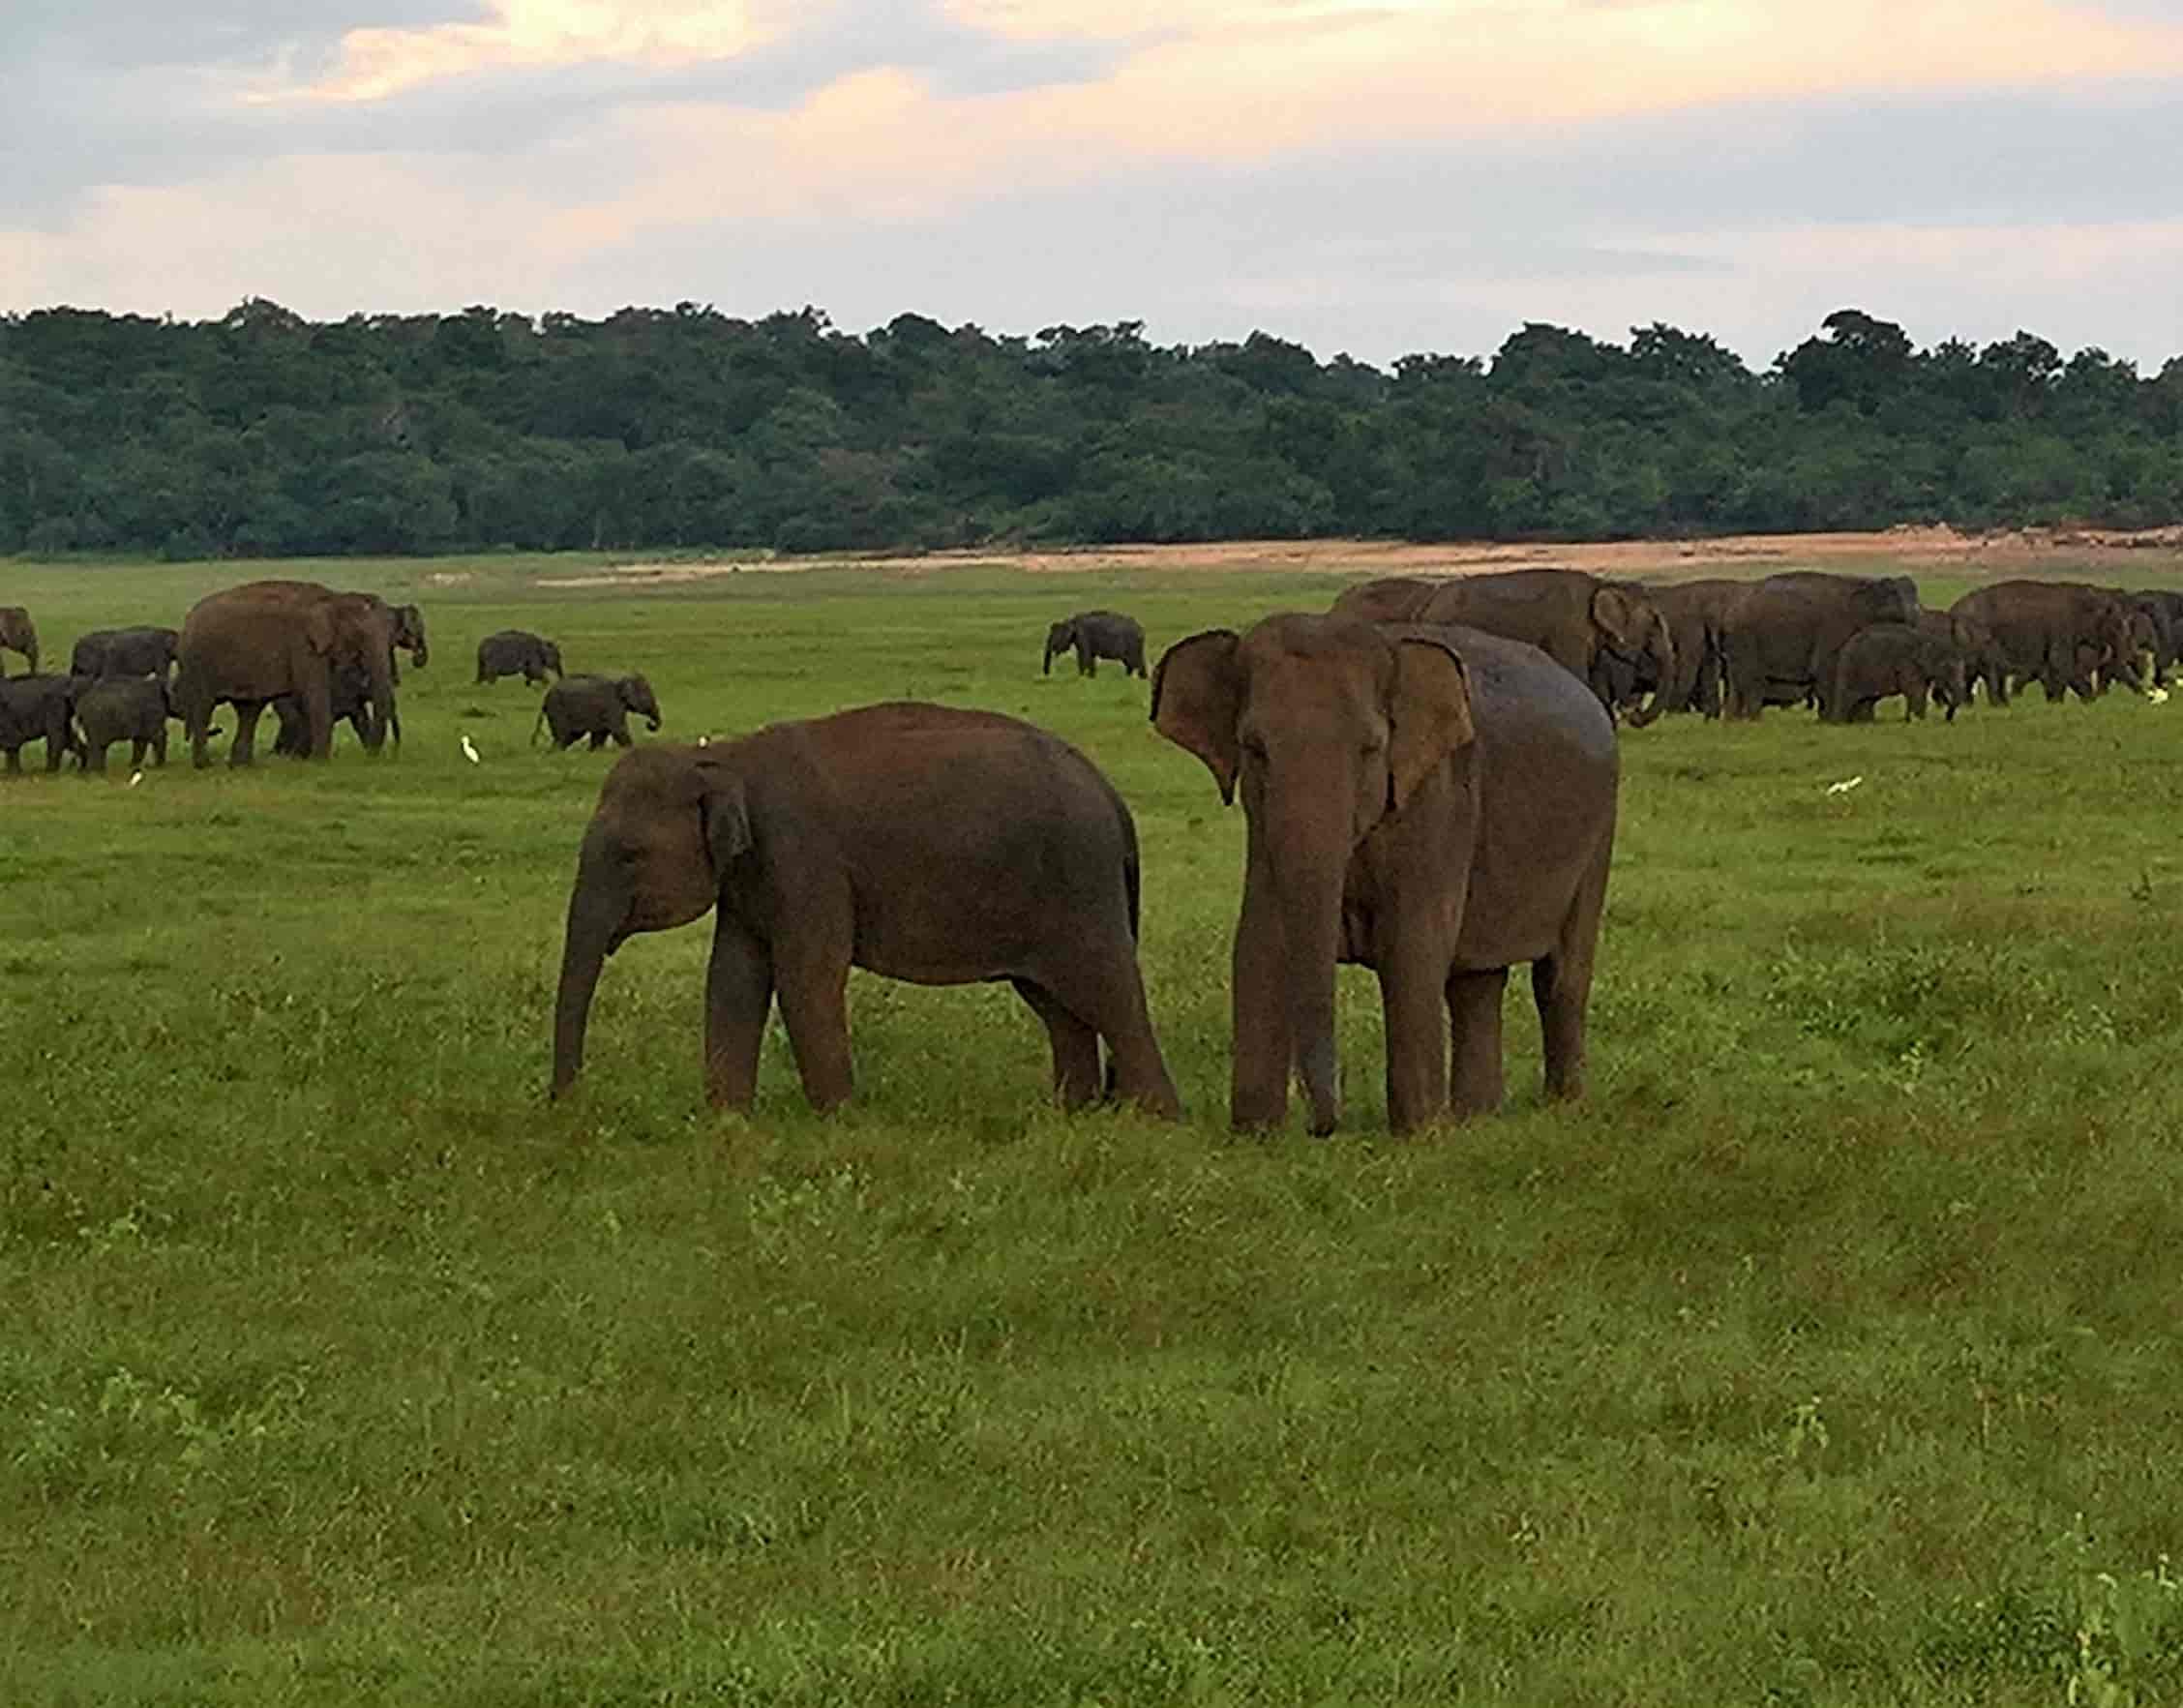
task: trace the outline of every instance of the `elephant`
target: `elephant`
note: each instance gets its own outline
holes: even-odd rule
[[[565,674],[558,646],[553,642],[522,630],[502,630],[487,637],[478,644],[476,684],[489,684],[501,676],[520,674],[528,685],[541,686],[547,683],[549,670],[555,678]]]
[[[4,751],[6,772],[20,773],[20,747],[33,739],[45,741],[47,772],[58,771],[65,757],[75,753],[80,763],[82,755],[72,719],[79,682],[68,675],[32,674],[0,679],[0,751]]]
[[[601,749],[610,737],[623,749],[632,746],[627,714],[634,712],[646,717],[649,729],[655,733],[662,727],[662,715],[650,685],[642,674],[615,679],[594,674],[566,675],[546,691],[530,736],[535,746],[542,727],[550,730],[554,749],[564,750],[586,735],[592,750]]]
[[[1057,736],[1002,714],[895,702],[786,724],[708,746],[651,746],[621,756],[607,776],[583,842],[568,909],[554,1022],[552,1094],[563,1095],[581,1071],[589,1008],[604,960],[634,933],[673,929],[717,910],[706,986],[703,1080],[712,1106],[748,1110],[755,1094],[762,1033],[776,996],[808,1102],[826,1113],[852,1094],[845,989],[851,966],[917,984],[1008,981],[1049,1031],[1055,1095],[1072,1109],[1108,1094],[1172,1120],[1183,1112],[1150,1019],[1136,954],[1141,873],[1133,818],[1093,764]]]
[[[1207,765],[1225,804],[1242,793],[1248,853],[1232,955],[1232,1124],[1242,1130],[1278,1125],[1286,1117],[1292,1069],[1302,1079],[1313,1134],[1331,1132],[1340,1119],[1333,1003],[1337,961],[1375,968],[1385,1011],[1387,1113],[1392,1130],[1491,1111],[1503,1097],[1501,1004],[1509,967],[1528,961],[1542,1029],[1547,1094],[1572,1098],[1583,1092],[1586,1014],[1615,830],[1620,763],[1613,722],[1585,686],[1533,646],[1462,626],[1360,622],[1341,614],[1269,616],[1241,635],[1219,628],[1168,647],[1151,678],[1153,727]]]
[[[1905,721],[1926,716],[1929,691],[1945,707],[1947,721],[1953,722],[1957,709],[1968,700],[1967,661],[1952,639],[1931,634],[1921,624],[1883,623],[1868,626],[1849,639],[1839,654],[1837,677],[1829,698],[1826,722],[1872,722],[1878,700],[1899,694],[1905,699]]]
[[[361,743],[373,745],[373,709],[369,674],[352,663],[344,663],[332,673],[328,708],[334,725],[347,720]],[[309,727],[304,704],[294,696],[284,696],[270,703],[279,722],[273,752],[285,757],[303,757],[308,754]],[[398,699],[390,694],[387,701],[385,733],[399,750],[402,736]]]
[[[1146,676],[1145,641],[1142,627],[1133,617],[1107,611],[1083,612],[1051,625],[1045,642],[1042,671],[1050,675],[1053,657],[1066,650],[1075,650],[1080,675],[1095,675],[1095,661],[1102,657],[1116,660],[1123,664],[1126,675]]]
[[[1921,608],[1917,625],[1921,633],[1935,641],[1954,646],[1963,657],[1966,675],[1964,704],[1970,704],[1971,691],[1983,680],[1991,705],[2006,706],[2009,703],[2008,672],[1997,643],[1986,627],[1969,615]]]
[[[243,584],[203,598],[185,615],[175,694],[191,740],[194,765],[204,766],[213,705],[224,700],[238,711],[228,763],[239,767],[253,763],[256,721],[267,704],[287,695],[295,698],[304,718],[307,756],[323,760],[331,751],[333,675],[344,668],[364,675],[372,714],[363,737],[368,750],[377,753],[392,715],[395,644],[405,629],[405,619],[375,595],[338,592],[314,583],[270,581]],[[414,655],[423,651],[421,627],[413,633]]]
[[[1752,584],[1727,606],[1723,617],[1722,646],[1726,669],[1726,715],[1733,719],[1756,719],[1766,704],[1791,703],[1808,695],[1816,700],[1821,718],[1828,717],[1840,648],[1858,630],[1886,621],[1916,625],[1920,608],[1916,585],[1908,577],[1864,578],[1807,571],[1776,573]]]
[[[181,639],[178,630],[162,627],[138,627],[124,629],[96,631],[77,639],[72,653],[71,675],[91,677],[121,676],[168,676]]]
[[[164,676],[112,675],[101,678],[78,678],[74,712],[81,734],[80,762],[85,770],[105,771],[108,748],[117,741],[130,740],[132,767],[141,767],[148,751],[161,767],[166,764],[168,719],[177,716],[170,687]]]
[[[1646,591],[1667,624],[1674,650],[1675,674],[1665,690],[1666,709],[1673,712],[1699,712],[1708,720],[1719,718],[1722,708],[1723,643],[1726,611],[1751,584],[1748,582],[1725,579],[1707,579],[1684,583],[1646,584]]]
[[[27,660],[29,672],[36,674],[39,667],[40,649],[36,628],[27,609],[17,606],[0,607],[0,647],[16,651]],[[4,659],[0,659],[0,678],[6,674]]]
[[[1591,688],[1614,720],[1628,683],[1648,680],[1655,686],[1650,705],[1630,714],[1632,728],[1649,726],[1666,707],[1665,687],[1677,680],[1677,655],[1668,623],[1644,588],[1567,569],[1541,568],[1436,581],[1406,577],[1382,578],[1345,590],[1334,602],[1332,613],[1357,620],[1459,624],[1538,646]]]
[[[2039,678],[2048,702],[2063,700],[2072,689],[2085,702],[2095,697],[2094,673],[2110,668],[2137,687],[2140,678],[2129,610],[2108,591],[2083,584],[2014,579],[1991,584],[1961,596],[1950,611],[1982,625],[1993,636],[2006,674],[2019,679]]]
[[[2154,686],[2167,687],[2177,663],[2183,660],[2183,592],[2161,590],[2138,590],[2129,596],[2151,615],[2164,635],[2160,652],[2155,661]]]
[[[390,647],[408,651],[415,667],[424,668],[429,664],[429,650],[424,618],[420,608],[414,604],[392,605],[375,594],[358,595],[367,599],[390,614]],[[390,683],[398,685],[401,679],[398,661],[389,657]]]

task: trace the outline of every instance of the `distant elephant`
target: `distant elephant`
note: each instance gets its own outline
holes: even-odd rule
[[[1382,578],[1346,590],[1336,599],[1331,612],[1354,620],[1447,623],[1464,625],[1537,646],[1592,689],[1613,720],[1622,710],[1623,683],[1641,679],[1655,685],[1650,705],[1630,713],[1632,728],[1646,727],[1666,708],[1666,688],[1677,679],[1677,655],[1668,623],[1645,588],[1568,569],[1539,568],[1438,580],[1403,577]]]
[[[415,603],[393,605],[376,595],[361,595],[388,613],[390,617],[390,644],[392,648],[408,651],[414,667],[425,668],[429,662],[429,649],[423,614]],[[398,685],[400,681],[399,662],[389,657],[390,681]]]
[[[840,1106],[852,1093],[845,991],[851,966],[920,985],[1007,980],[1049,1030],[1056,1095],[1072,1108],[1106,1093],[1171,1120],[1182,1112],[1150,1020],[1136,956],[1140,872],[1135,827],[1124,802],[1087,758],[1053,734],[995,713],[896,702],[777,726],[705,747],[649,747],[621,757],[605,779],[570,896],[554,1022],[553,1095],[564,1094],[581,1071],[590,1004],[604,960],[634,933],[672,929],[717,909],[706,994],[703,1077],[712,1105],[750,1108],[767,1013],[776,995],[807,1099],[822,1112]]]
[[[80,764],[89,771],[105,771],[109,746],[124,740],[130,741],[132,767],[141,767],[148,752],[162,767],[167,761],[167,721],[176,715],[170,689],[164,677],[149,675],[111,675],[102,678],[79,678],[74,712],[81,734]]]
[[[330,718],[335,725],[346,720],[359,739],[368,748],[374,746],[374,709],[369,673],[353,663],[344,662],[332,673],[329,700]],[[273,752],[285,757],[307,757],[310,728],[304,704],[295,696],[284,696],[270,703],[279,722]],[[399,749],[402,737],[398,697],[388,694],[383,734]]]
[[[1970,694],[1983,680],[1991,705],[2005,706],[2010,703],[2007,664],[1990,631],[1966,614],[1921,609],[1918,623],[1920,632],[1936,641],[1953,645],[1963,657],[1966,674],[1965,704],[1970,704]]]
[[[1683,583],[1646,584],[1645,590],[1668,625],[1675,663],[1674,674],[1665,691],[1666,710],[1674,712],[1697,712],[1712,720],[1721,716],[1724,664],[1723,640],[1727,609],[1752,584],[1748,581],[1706,579]]]
[[[1333,1005],[1337,961],[1375,968],[1385,1008],[1388,1121],[1393,1130],[1493,1109],[1502,1097],[1502,999],[1509,966],[1528,961],[1542,1028],[1548,1094],[1573,1097],[1583,1090],[1586,1012],[1616,824],[1619,762],[1613,723],[1581,682],[1532,646],[1459,626],[1360,623],[1341,614],[1270,616],[1243,634],[1209,630],[1169,647],[1152,677],[1152,720],[1159,732],[1207,764],[1225,803],[1242,789],[1248,850],[1233,956],[1232,1121],[1240,1129],[1279,1124],[1286,1117],[1291,1069],[1302,1077],[1313,1133],[1331,1131],[1340,1117]]]
[[[1095,660],[1103,657],[1122,662],[1127,675],[1146,676],[1144,634],[1140,623],[1125,614],[1105,611],[1091,611],[1052,624],[1046,637],[1042,672],[1050,674],[1053,658],[1063,651],[1074,649],[1081,675],[1095,675]]]
[[[2161,644],[2161,653],[2155,660],[2154,684],[2164,687],[2168,685],[2178,663],[2183,661],[2183,592],[2164,590],[2139,590],[2131,594],[2132,598],[2165,626],[2165,638]]]
[[[177,629],[159,627],[138,627],[95,631],[77,639],[72,653],[71,674],[77,676],[168,676],[181,639]]]
[[[478,644],[476,684],[488,684],[504,675],[521,674],[527,684],[537,686],[547,683],[549,670],[555,678],[564,674],[560,651],[554,643],[525,631],[504,630],[486,637]]]
[[[40,654],[37,632],[27,608],[18,607],[0,607],[0,647],[15,650],[27,660],[30,673],[37,674]],[[0,658],[0,676],[5,676],[5,660]]]
[[[627,717],[632,711],[646,718],[649,729],[655,733],[662,727],[662,715],[648,680],[640,674],[613,679],[592,674],[565,676],[546,691],[530,738],[534,746],[542,727],[550,731],[554,748],[561,751],[587,735],[591,750],[601,749],[610,738],[624,749],[633,745]]]
[[[2132,632],[2128,656],[2138,668],[2134,685],[2162,684],[2175,656],[2175,639],[2165,600],[2111,586],[2099,589],[2115,599],[2124,611]],[[2097,692],[2104,694],[2122,672],[2117,661],[2102,657],[2097,667]]]
[[[1967,663],[1953,640],[1929,634],[1923,625],[1889,623],[1869,626],[1847,641],[1839,654],[1837,677],[1828,702],[1827,722],[1873,722],[1877,701],[1899,694],[1905,701],[1905,721],[1926,716],[1929,692],[1945,707],[1947,721],[1953,722],[1957,709],[1968,700]]]
[[[2073,690],[2085,702],[2096,697],[2095,673],[2109,667],[2136,687],[2140,679],[2129,609],[2108,591],[2083,584],[2015,579],[1990,584],[1962,596],[1951,612],[1980,624],[1993,636],[2009,676],[2019,680],[2040,679],[2048,703],[2060,700]]]
[[[333,674],[345,667],[365,676],[372,715],[364,738],[368,750],[377,753],[392,715],[395,646],[407,621],[375,595],[342,593],[313,583],[267,581],[243,584],[202,599],[185,615],[175,693],[193,747],[193,764],[204,766],[213,706],[224,700],[235,705],[238,717],[228,762],[239,766],[253,763],[256,722],[267,704],[293,695],[304,718],[307,756],[323,760],[331,752]],[[416,652],[423,649],[421,630],[412,637]]]
[[[45,741],[47,772],[58,771],[66,755],[82,755],[74,728],[73,713],[78,683],[66,675],[32,674],[0,679],[0,750],[5,752],[5,769],[12,774],[21,772],[20,747],[31,740]]]
[[[1916,625],[1920,607],[1915,584],[1907,577],[1869,578],[1797,570],[1769,576],[1751,584],[1725,608],[1722,642],[1726,672],[1726,716],[1736,719],[1756,719],[1765,704],[1788,703],[1807,696],[1816,701],[1822,718],[1827,718],[1841,647],[1859,630],[1884,621]]]

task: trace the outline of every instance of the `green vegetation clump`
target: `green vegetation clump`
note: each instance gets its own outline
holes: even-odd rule
[[[1779,712],[1751,727],[1674,717],[1624,737],[1626,783],[1583,1105],[1544,1107],[1523,979],[1510,981],[1511,1106],[1500,1118],[1397,1144],[1383,1133],[1375,988],[1343,974],[1344,1132],[1239,1140],[1226,1130],[1227,944],[1239,894],[1242,820],[1147,722],[1143,681],[1037,672],[1047,623],[1091,604],[1131,611],[1157,648],[1200,628],[1329,602],[1331,581],[1259,576],[740,575],[632,594],[560,585],[570,563],[495,559],[289,570],[426,604],[434,658],[403,675],[404,750],[374,763],[344,733],[331,763],[0,783],[0,1698],[12,1703],[1137,1703],[2111,1704],[2183,1700],[2175,1301],[2182,1296],[2180,708],[2129,697],[1837,729]],[[578,1094],[545,1103],[553,983],[576,847],[610,755],[528,749],[536,690],[468,680],[476,639],[512,624],[557,639],[572,670],[644,670],[678,740],[900,695],[1017,712],[1078,742],[1131,802],[1145,846],[1144,973],[1188,1123],[1048,1109],[1043,1034],[1007,989],[852,984],[858,1099],[837,1120],[810,1115],[776,1030],[750,1121],[706,1114],[698,1064],[705,926],[632,941],[607,968]],[[6,584],[58,651],[90,627],[169,619],[229,574],[192,567],[18,571]]]

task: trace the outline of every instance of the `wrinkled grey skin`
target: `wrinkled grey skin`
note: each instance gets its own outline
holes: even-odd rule
[[[71,675],[91,677],[168,676],[179,646],[180,635],[176,629],[160,627],[140,627],[91,632],[78,639],[72,652]]]
[[[1923,625],[1889,623],[1869,626],[1852,637],[1841,649],[1826,720],[1839,723],[1872,722],[1878,701],[1899,694],[1905,701],[1905,720],[1925,717],[1929,694],[1943,705],[1949,722],[1969,697],[1966,658],[1951,639],[1929,634]]]
[[[72,716],[78,683],[66,675],[33,674],[0,680],[0,750],[5,752],[5,769],[12,774],[21,772],[20,748],[32,739],[45,742],[46,771],[58,771],[64,758],[73,753],[81,757]]]
[[[2011,578],[1968,592],[1951,608],[1953,614],[1979,623],[1992,635],[2013,682],[2038,678],[2049,703],[2063,699],[2072,691],[2087,703],[2098,695],[2094,675],[2110,671],[2136,688],[2141,680],[2130,608],[2108,590],[2082,584]]]
[[[329,697],[330,719],[335,725],[346,721],[368,750],[373,747],[374,710],[369,674],[351,662],[337,665],[331,674]],[[303,703],[290,695],[271,702],[279,723],[273,752],[284,757],[308,757],[309,726]],[[385,732],[398,750],[402,741],[398,696],[387,694]]]
[[[1822,718],[1828,716],[1840,649],[1858,630],[1885,621],[1916,625],[1920,610],[1916,585],[1908,577],[1866,578],[1799,570],[1766,577],[1729,604],[1723,617],[1723,650],[1726,666],[1726,715],[1733,719],[1756,719],[1765,704],[1792,704],[1808,695],[1816,700]]]
[[[0,647],[16,651],[26,658],[30,674],[38,673],[40,651],[37,631],[27,609],[20,607],[0,607]],[[5,659],[0,657],[0,678],[6,675]]]
[[[162,676],[116,675],[100,678],[78,678],[74,711],[81,735],[79,759],[84,769],[100,773],[106,769],[108,748],[118,741],[130,741],[132,767],[141,767],[148,752],[160,767],[167,764],[167,720],[179,717],[168,684]]]
[[[549,671],[554,678],[565,674],[558,645],[537,635],[518,630],[507,630],[489,635],[478,644],[476,684],[488,684],[505,675],[521,674],[527,684],[540,687],[549,681]]]
[[[1341,616],[1270,616],[1244,634],[1210,630],[1168,648],[1152,678],[1152,718],[1159,732],[1207,764],[1225,803],[1241,789],[1247,824],[1243,895],[1233,946],[1232,1123],[1241,1129],[1277,1125],[1286,1118],[1292,1074],[1302,1079],[1313,1133],[1331,1131],[1341,1115],[1333,1004],[1337,962],[1375,969],[1384,1000],[1388,1122],[1394,1130],[1494,1109],[1503,1097],[1502,1000],[1509,967],[1530,962],[1549,1095],[1575,1096],[1583,1091],[1586,1013],[1612,847],[1620,767],[1614,725],[1581,680],[1532,645],[1455,626],[1361,623]]]
[[[615,679],[594,674],[567,675],[546,691],[530,739],[535,746],[541,728],[550,731],[554,749],[563,750],[586,736],[593,751],[602,748],[610,738],[624,749],[633,745],[627,718],[632,711],[646,718],[650,731],[658,732],[663,719],[649,683],[641,674]]]
[[[1956,612],[1921,609],[1918,623],[1919,631],[1933,641],[1952,645],[1963,658],[1966,675],[1965,705],[1971,703],[1972,692],[1984,681],[1989,703],[1997,707],[2009,704],[2008,670],[1997,643],[1984,625]]]
[[[1050,674],[1053,658],[1063,651],[1075,650],[1080,675],[1095,675],[1095,660],[1104,657],[1123,663],[1126,675],[1146,676],[1145,641],[1141,624],[1124,614],[1093,610],[1052,624],[1047,635],[1042,663],[1043,674]]]
[[[553,1095],[563,1095],[581,1071],[591,1002],[604,962],[632,934],[673,929],[715,912],[714,943],[705,984],[704,1078],[713,1106],[751,1107],[767,1015],[776,1001],[809,1102],[823,1113],[848,1100],[853,1088],[845,990],[852,966],[919,985],[1008,981],[1049,1030],[1057,1099],[1072,1108],[1107,1095],[1173,1120],[1182,1111],[1149,1018],[1136,954],[1141,868],[1129,809],[1086,757],[1049,733],[993,713],[898,702],[777,726],[704,747],[653,744],[620,757],[608,774],[582,848],[569,902],[554,1020]]]

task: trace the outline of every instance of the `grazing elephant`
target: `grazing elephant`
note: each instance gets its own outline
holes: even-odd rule
[[[1567,569],[1540,568],[1438,581],[1404,577],[1383,578],[1346,590],[1336,599],[1332,613],[1356,620],[1423,622],[1463,625],[1538,646],[1591,688],[1614,719],[1629,683],[1648,681],[1655,686],[1650,705],[1630,713],[1633,728],[1649,726],[1666,706],[1665,688],[1677,679],[1677,654],[1667,622],[1645,588]]]
[[[655,733],[662,727],[662,715],[648,680],[640,674],[615,679],[594,674],[566,675],[546,691],[530,738],[534,746],[542,727],[550,730],[554,748],[561,751],[587,735],[591,750],[601,749],[610,737],[622,748],[632,746],[627,714],[634,712],[646,717],[649,729]]]
[[[0,648],[14,649],[27,660],[30,673],[37,674],[40,654],[38,636],[29,612],[24,607],[0,607]],[[5,660],[0,658],[0,676],[5,676]]]
[[[2167,687],[2178,662],[2183,660],[2183,593],[2164,590],[2140,590],[2129,596],[2153,617],[2164,638],[2160,644],[2160,652],[2155,661],[2154,685]]]
[[[1905,721],[1926,716],[1929,690],[1944,705],[1950,723],[1969,696],[1966,659],[1952,639],[1932,635],[1921,624],[1887,623],[1871,625],[1850,638],[1839,655],[1837,678],[1828,700],[1827,722],[1873,722],[1877,701],[1898,694],[1905,699]]]
[[[396,610],[373,595],[337,592],[313,583],[269,581],[242,584],[200,600],[185,617],[175,693],[193,747],[193,764],[204,766],[213,706],[225,700],[238,713],[228,763],[240,766],[253,763],[256,721],[267,704],[288,695],[297,701],[304,722],[308,757],[324,760],[331,749],[333,682],[336,672],[348,669],[365,676],[372,714],[363,736],[368,750],[377,753],[393,711],[394,648],[405,626]],[[421,628],[414,635],[415,654],[423,651]]]
[[[5,752],[5,769],[12,774],[21,772],[20,747],[31,740],[45,741],[47,772],[57,771],[67,754],[82,755],[72,719],[78,682],[66,675],[32,674],[0,680],[0,750]]]
[[[476,684],[489,684],[503,675],[521,674],[527,684],[540,687],[547,682],[549,670],[555,678],[564,674],[560,651],[554,643],[525,631],[504,630],[486,637],[478,644]]]
[[[1313,1133],[1329,1132],[1340,1118],[1333,1006],[1337,961],[1375,968],[1384,1001],[1388,1120],[1393,1130],[1495,1108],[1503,1093],[1501,1004],[1509,966],[1527,961],[1542,1027],[1547,1093],[1571,1097],[1583,1090],[1586,1011],[1616,822],[1619,761],[1613,724],[1584,686],[1532,646],[1458,626],[1361,623],[1344,616],[1269,616],[1244,634],[1210,630],[1168,648],[1152,678],[1152,720],[1160,733],[1207,764],[1226,803],[1242,790],[1248,851],[1233,956],[1232,1122],[1243,1129],[1284,1121],[1292,1069],[1302,1077]]]
[[[84,769],[103,772],[106,768],[107,749],[117,741],[130,741],[132,768],[141,767],[148,751],[162,767],[166,764],[168,719],[177,716],[169,685],[163,676],[114,675],[102,678],[78,678],[74,712],[81,734],[80,762]]]
[[[1964,659],[1966,677],[1965,705],[1971,703],[1971,693],[1983,680],[1990,704],[2005,707],[2009,703],[2008,669],[1993,635],[1973,617],[1951,611],[1921,610],[1917,625],[1921,633],[1936,642],[1952,645]]]
[[[1144,633],[1140,623],[1125,614],[1105,611],[1082,613],[1051,625],[1045,644],[1042,672],[1050,674],[1053,657],[1064,651],[1075,650],[1080,675],[1095,675],[1095,660],[1102,657],[1122,662],[1127,675],[1146,676]]]
[[[1756,719],[1766,704],[1793,704],[1808,696],[1815,700],[1822,717],[1827,717],[1841,647],[1858,630],[1882,622],[1916,624],[1920,607],[1915,584],[1907,577],[1867,578],[1802,571],[1773,575],[1751,584],[1725,608],[1722,641],[1726,671],[1726,716],[1736,719]]]
[[[1106,1092],[1171,1119],[1182,1112],[1151,1024],[1136,957],[1141,866],[1128,807],[1086,757],[1052,734],[999,714],[901,702],[778,725],[708,747],[653,747],[622,757],[609,773],[583,842],[568,913],[554,1024],[553,1094],[565,1093],[581,1069],[589,1006],[603,963],[631,934],[674,928],[717,908],[706,990],[704,1082],[711,1104],[747,1110],[754,1097],[762,1034],[776,995],[808,1101],[821,1112],[838,1107],[852,1092],[845,990],[851,966],[922,985],[1008,980],[1049,1031],[1056,1094],[1073,1108]]]
[[[366,748],[374,746],[374,709],[369,673],[351,663],[344,663],[335,669],[330,684],[329,710],[332,723],[347,722]],[[270,703],[279,722],[273,752],[285,757],[304,757],[308,755],[309,733],[308,716],[302,701],[293,696],[284,696]],[[403,736],[397,698],[389,693],[384,733],[399,750]]]
[[[1673,647],[1675,674],[1665,690],[1666,710],[1674,712],[1697,712],[1712,720],[1721,716],[1724,664],[1723,642],[1727,610],[1752,584],[1729,579],[1705,579],[1692,582],[1647,585],[1646,591],[1667,624]]]
[[[1993,637],[2006,674],[2019,681],[2038,677],[2049,702],[2061,700],[2074,689],[2084,702],[2096,697],[2095,672],[2110,668],[2137,687],[2140,680],[2129,610],[2111,592],[2082,584],[2016,579],[1991,584],[1962,596],[1951,609],[1953,614],[1982,625]]]
[[[71,675],[91,677],[168,676],[181,639],[176,629],[160,627],[138,627],[123,629],[95,631],[78,639],[72,652]]]

